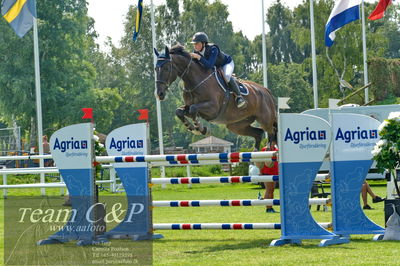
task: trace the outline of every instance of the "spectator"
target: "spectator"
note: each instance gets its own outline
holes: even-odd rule
[[[368,204],[367,197],[368,193],[372,198],[372,202],[374,203],[376,203],[386,200],[374,194],[369,185],[367,182],[368,181],[365,181],[362,186],[361,193],[363,204],[363,209],[372,209]]]
[[[49,144],[47,135],[43,135],[42,139],[43,145],[43,154],[50,154],[50,144]],[[44,167],[48,167],[53,166],[53,160],[51,159],[45,159],[44,162]]]
[[[279,169],[278,162],[277,160],[273,162],[270,162],[256,163],[257,167],[261,169],[261,174],[264,175],[279,175]],[[276,182],[272,182],[265,182],[265,190],[264,199],[273,199]],[[271,139],[270,143],[266,147],[262,148],[262,151],[278,151],[278,147],[277,144],[276,139]],[[266,206],[266,212],[269,213],[276,213],[272,206]]]

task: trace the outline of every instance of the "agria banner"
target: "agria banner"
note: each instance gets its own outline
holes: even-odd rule
[[[279,145],[279,175],[280,189],[282,238],[274,241],[270,244],[275,246],[290,243],[301,243],[301,239],[335,239],[339,237],[321,227],[313,218],[310,212],[309,203],[309,197],[312,184],[320,168],[329,147],[331,140],[331,134],[330,125],[324,120],[316,116],[297,114],[280,114],[279,119],[279,135],[278,139]]]
[[[381,122],[373,118],[365,115],[354,114],[332,113],[331,118],[333,137],[332,155],[331,160],[334,161],[347,161],[372,160],[371,150],[379,140],[378,128]]]
[[[90,169],[92,166],[92,147],[91,142],[93,137],[91,125],[90,123],[86,123],[82,124],[79,124],[68,126],[59,130],[52,135],[50,139],[50,146],[52,155],[59,169]]]
[[[151,233],[152,223],[150,219],[150,194],[148,184],[148,170],[146,162],[136,162],[134,163],[112,163],[115,169],[125,190],[128,202],[128,207],[127,214],[124,219],[113,229],[106,233],[110,238],[118,238],[122,236],[137,239],[148,239],[152,238]],[[123,156],[148,155],[148,129],[146,123],[128,125],[115,129],[107,136],[106,143],[106,149],[109,156]],[[129,213],[134,213],[134,219],[128,216]]]
[[[376,234],[383,233],[384,229],[374,223],[367,218],[361,208],[360,201],[360,193],[362,184],[364,183],[369,170],[373,163],[371,151],[379,139],[378,129],[380,122],[374,118],[364,115],[344,113],[331,113],[332,134],[331,160],[332,192],[332,210],[334,233],[343,235],[358,234]]]
[[[297,114],[280,114],[280,133],[281,137],[280,144],[280,162],[288,163],[289,162],[318,162],[323,159],[329,147],[331,136],[330,125],[324,120],[316,116]]]
[[[72,240],[79,240],[79,244],[88,244],[92,243],[98,230],[94,229],[95,223],[93,222],[97,219],[96,212],[92,210],[95,203],[95,186],[93,178],[92,157],[93,126],[89,123],[84,123],[65,127],[55,132],[50,139],[50,148],[55,163],[68,189],[71,204],[71,208],[74,214],[70,218],[63,228],[46,239],[38,242],[39,245],[66,242]],[[78,234],[78,228],[80,229]]]
[[[148,139],[147,123],[141,123],[139,124],[132,124],[121,127],[114,130],[108,134],[106,141],[106,149],[109,156],[123,156],[148,155],[148,144],[147,137]],[[134,163],[115,163],[114,166],[131,167],[146,167],[148,163],[140,163],[136,162]]]

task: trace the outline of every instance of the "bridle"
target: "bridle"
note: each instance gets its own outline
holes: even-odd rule
[[[160,60],[165,60],[165,62],[163,62],[159,68],[163,67],[161,66],[168,62],[172,62],[171,63],[169,66],[169,70],[168,74],[167,81],[162,80],[157,79],[156,82],[157,83],[165,84],[168,88],[171,83],[169,85],[168,82],[167,82],[170,78],[172,71],[173,66],[175,69],[179,71],[175,66],[174,63],[172,55],[169,59],[157,59]],[[177,76],[181,79],[179,81],[183,79],[183,78],[189,71],[190,66],[193,61],[191,57],[190,60],[182,74],[181,74]]]
[[[179,71],[180,70],[176,68],[174,64],[173,57],[171,56],[170,58],[166,59],[157,59],[160,60],[166,60],[158,67],[161,68],[165,63],[170,62],[172,62],[172,64],[170,64],[169,71],[167,81],[161,80],[157,79],[156,82],[157,83],[164,84],[168,87],[171,85],[167,82],[169,79],[172,72],[172,68],[174,67],[175,69]],[[197,84],[197,85],[190,89],[186,89],[184,86],[183,90],[186,92],[191,93],[195,90],[201,86],[208,80],[216,73],[216,68],[213,69],[215,70],[204,79]],[[189,69],[193,60],[193,58],[190,58],[190,60],[182,74],[178,74],[178,76],[180,79],[178,83],[177,84],[182,80],[185,75],[189,73]]]

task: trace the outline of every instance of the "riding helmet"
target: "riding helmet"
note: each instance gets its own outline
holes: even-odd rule
[[[192,43],[200,42],[204,43],[208,43],[209,42],[207,34],[203,32],[199,32],[195,33],[192,39]]]

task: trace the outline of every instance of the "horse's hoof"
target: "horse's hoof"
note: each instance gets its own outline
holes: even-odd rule
[[[191,132],[195,135],[202,135],[202,133],[198,130],[192,130]]]

